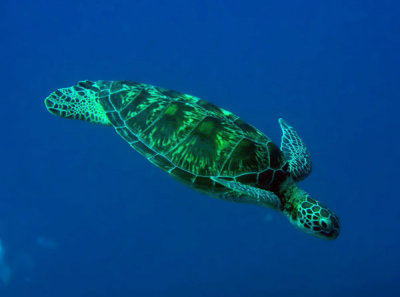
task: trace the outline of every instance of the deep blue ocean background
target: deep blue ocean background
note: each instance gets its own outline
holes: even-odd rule
[[[254,1],[182,0],[82,1],[4,0],[0,2],[1,132],[0,161],[0,296],[98,297],[121,296],[203,296],[255,297],[262,296],[398,296],[400,288],[400,202],[399,191],[400,5],[395,1]],[[229,110],[264,132],[279,145],[281,134],[277,119],[282,117],[295,127],[309,147],[314,161],[313,174],[300,185],[341,217],[341,235],[336,241],[324,241],[294,229],[284,216],[266,208],[227,202],[202,195],[175,181],[133,150],[111,128],[57,118],[48,113],[43,103],[44,98],[55,89],[70,86],[84,79],[97,80],[128,80],[148,83],[195,95]]]

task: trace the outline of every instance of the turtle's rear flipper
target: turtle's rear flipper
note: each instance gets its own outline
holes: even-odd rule
[[[49,95],[45,100],[45,104],[49,112],[55,115],[70,119],[77,119],[105,125],[110,125],[110,123],[103,108],[99,102],[99,90],[95,85],[95,84],[89,81],[83,81],[78,83],[78,85],[67,88],[59,89]]]
[[[232,181],[228,181],[218,177],[211,177],[211,179],[220,184],[224,186],[241,195],[248,197],[248,199],[261,204],[265,204],[265,205],[275,209],[280,209],[281,205],[281,200],[272,192],[255,187]]]
[[[280,117],[279,122],[283,133],[281,141],[281,150],[289,163],[289,170],[293,178],[296,182],[300,181],[307,177],[311,172],[312,168],[312,164],[311,157],[310,153],[302,140],[294,129],[294,128],[289,125]]]

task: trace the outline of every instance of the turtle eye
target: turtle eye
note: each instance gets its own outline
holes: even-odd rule
[[[320,226],[322,230],[320,232],[325,238],[330,239],[334,239],[338,237],[340,228],[339,224],[339,220],[335,214],[331,213],[331,214],[328,218],[324,218],[326,217],[320,219]]]
[[[332,224],[326,219],[321,219],[320,225],[321,223],[322,228],[326,229]]]

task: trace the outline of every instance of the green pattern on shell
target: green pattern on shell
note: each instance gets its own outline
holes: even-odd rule
[[[250,185],[256,185],[261,188],[272,189],[279,186],[280,182],[286,177],[286,161],[278,147],[264,134],[232,113],[205,101],[193,96],[145,84],[122,81],[99,81],[95,83],[85,81],[77,85],[86,88],[95,88],[100,90],[98,101],[104,109],[108,118],[118,133],[122,137],[136,150],[142,154],[151,162],[181,181],[200,190],[211,192],[217,192],[226,191],[226,188],[212,180],[209,176],[216,176]]]

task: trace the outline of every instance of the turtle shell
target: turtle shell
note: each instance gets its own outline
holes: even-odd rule
[[[193,96],[145,84],[123,81],[98,81],[93,86],[100,89],[99,102],[104,109],[108,118],[120,136],[126,140],[133,148],[143,155],[152,163],[164,170],[177,179],[201,191],[216,193],[228,190],[212,180],[209,176],[217,176],[266,189],[275,190],[287,175],[287,163],[278,147],[264,134],[232,113],[205,101]]]

